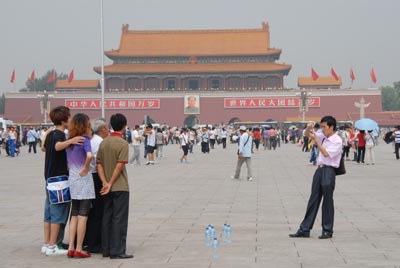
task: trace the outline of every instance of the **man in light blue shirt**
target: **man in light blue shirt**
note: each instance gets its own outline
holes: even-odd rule
[[[28,153],[31,153],[31,149],[33,148],[34,155],[35,154],[37,153],[36,149],[37,137],[37,133],[35,129],[31,126],[28,132],[27,133],[27,141],[29,145]]]
[[[238,158],[235,175],[232,177],[235,179],[239,179],[241,168],[241,167],[245,161],[246,164],[247,170],[247,179],[248,181],[252,181],[252,176],[251,159],[252,153],[251,151],[252,147],[253,139],[246,131],[246,127],[244,126],[240,126],[239,130],[241,135],[239,141]]]

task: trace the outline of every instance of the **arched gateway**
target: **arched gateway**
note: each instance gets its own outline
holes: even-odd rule
[[[191,127],[197,124],[199,124],[199,118],[198,120],[197,116],[193,115],[190,115],[186,117],[183,124],[186,127]]]

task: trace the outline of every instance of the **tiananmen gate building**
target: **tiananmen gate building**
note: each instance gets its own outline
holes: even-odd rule
[[[269,27],[267,23],[263,23],[261,29],[223,30],[192,30],[170,31],[130,31],[128,25],[123,25],[120,45],[118,49],[104,52],[106,56],[113,60],[113,64],[105,67],[105,88],[110,91],[117,90],[125,91],[160,90],[207,90],[212,89],[216,90],[253,88],[258,89],[283,89],[283,77],[289,73],[291,66],[274,62],[280,58],[281,50],[270,47],[270,40]],[[97,73],[101,73],[100,67],[93,68]]]
[[[128,25],[123,25],[119,48],[105,52],[105,55],[114,62],[104,68],[105,88],[105,103],[106,119],[117,112],[127,115],[129,126],[142,123],[146,115],[155,123],[179,126],[199,124],[226,124],[236,121],[301,121],[299,106],[307,105],[306,120],[317,120],[327,114],[335,116],[338,120],[353,121],[358,119],[360,110],[355,106],[362,98],[369,104],[365,111],[366,116],[374,114],[381,117],[378,121],[390,120],[393,116],[382,113],[380,89],[340,89],[341,83],[328,78],[322,78],[314,83],[310,78],[299,78],[299,89],[285,89],[283,77],[288,76],[292,66],[278,62],[282,50],[270,46],[269,23],[263,22],[261,28],[249,29],[205,30],[162,30],[158,31],[130,30]],[[60,105],[67,105],[74,114],[80,112],[88,114],[90,118],[101,117],[101,96],[99,80],[75,80],[70,83],[64,80],[57,80],[55,92],[41,92],[7,93],[5,116],[18,123],[43,123],[44,98],[48,100],[46,108],[51,108]],[[301,92],[307,90],[306,104],[300,97]],[[93,70],[100,74],[102,69],[96,65]]]

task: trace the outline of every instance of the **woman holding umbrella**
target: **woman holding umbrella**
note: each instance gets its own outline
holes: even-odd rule
[[[361,163],[364,164],[365,152],[365,146],[366,142],[365,137],[365,131],[368,130],[374,130],[378,128],[378,126],[377,122],[369,118],[363,118],[355,122],[355,127],[359,129],[360,133],[357,135],[358,139],[358,148],[357,163]]]

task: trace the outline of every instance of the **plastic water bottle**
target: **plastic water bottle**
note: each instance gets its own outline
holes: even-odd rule
[[[216,237],[213,240],[213,257],[214,259],[218,259],[219,258],[218,253],[218,249],[219,245],[218,240]]]
[[[225,223],[223,228],[222,237],[223,242],[226,243],[227,241],[227,224]]]
[[[211,246],[212,243],[211,230],[209,227],[206,227],[205,232],[205,242],[206,246]]]
[[[211,231],[210,229],[211,237],[212,239],[216,237],[216,235],[215,231],[214,226],[211,225]]]
[[[227,224],[226,228],[225,239],[226,239],[226,243],[231,243],[231,228],[230,224]]]

